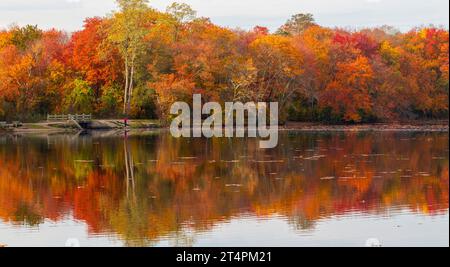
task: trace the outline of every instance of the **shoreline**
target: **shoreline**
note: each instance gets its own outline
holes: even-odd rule
[[[280,130],[291,131],[342,131],[346,132],[379,131],[398,131],[421,132],[449,132],[449,121],[415,121],[413,122],[395,122],[375,123],[353,124],[333,124],[313,123],[309,123],[289,122],[285,125],[280,127]]]
[[[330,124],[320,123],[298,122],[288,122],[284,125],[279,126],[279,131],[326,132],[343,132],[392,131],[419,132],[449,132],[449,121],[412,121],[410,122],[397,122],[377,123],[355,124]],[[41,122],[39,123],[25,123],[20,127],[14,128],[0,129],[0,135],[7,134],[47,134],[70,133],[77,133],[81,130],[68,123],[64,122],[58,123]],[[121,120],[94,120],[86,131],[112,131],[125,129]],[[152,120],[130,120],[127,131],[158,130],[167,130],[169,127],[162,126],[158,121]]]

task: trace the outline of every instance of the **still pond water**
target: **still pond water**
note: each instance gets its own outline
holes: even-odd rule
[[[363,246],[368,238],[377,238],[386,246],[449,246],[449,133],[372,132],[361,133],[347,132],[281,132],[279,146],[271,150],[261,150],[257,139],[174,139],[165,131],[131,133],[126,139],[121,133],[96,132],[80,135],[60,135],[0,136],[0,243],[9,246],[65,246],[68,239],[77,239],[81,246]]]

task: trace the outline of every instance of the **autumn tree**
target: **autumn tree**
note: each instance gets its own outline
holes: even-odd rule
[[[250,44],[250,48],[252,60],[257,72],[256,82],[251,90],[255,93],[254,100],[267,102],[278,101],[281,110],[280,112],[284,118],[280,120],[285,120],[286,112],[286,108],[298,88],[298,79],[304,70],[302,66],[304,57],[293,45],[292,40],[287,37],[275,35],[269,35],[260,37]]]
[[[424,28],[411,31],[405,35],[402,47],[408,64],[405,64],[401,67],[404,72],[414,73],[411,80],[417,87],[416,96],[417,96],[415,105],[417,110],[421,116],[430,117],[440,116],[438,114],[448,114],[448,94],[449,90],[448,63],[448,50],[449,34],[446,30],[435,28]]]
[[[190,102],[193,93],[201,93],[205,100],[223,101],[229,97],[233,97],[228,95],[232,80],[241,68],[242,58],[238,53],[236,47],[236,35],[230,30],[212,24],[209,20],[197,19],[187,24],[179,34],[179,42],[173,42],[169,40],[161,40],[171,47],[170,53],[171,59],[169,63],[160,59],[149,66],[149,71],[153,73],[154,81],[150,81],[150,86],[156,90],[161,114],[166,114],[173,100]]]
[[[122,79],[122,69],[123,63],[118,50],[107,41],[107,29],[109,21],[105,19],[94,17],[96,18],[85,19],[84,29],[73,34],[66,53],[69,58],[69,62],[74,71],[86,81],[93,88],[96,99],[101,98],[104,92],[104,87],[112,88],[117,83],[121,83]]]
[[[302,33],[310,27],[314,26],[316,25],[315,20],[312,14],[308,13],[302,14],[304,13],[300,13],[300,14],[293,15],[286,23],[277,30],[277,34],[284,35],[297,35]]]
[[[27,49],[30,44],[31,44],[35,41],[41,38],[42,34],[42,30],[38,29],[37,25],[27,25],[23,27],[13,27],[12,32],[11,43],[21,50],[23,50]]]
[[[296,99],[291,107],[293,111],[293,117],[302,120],[318,120],[320,111],[318,107],[320,94],[323,92],[332,78],[334,71],[334,67],[336,59],[333,56],[333,38],[334,34],[332,30],[318,26],[313,26],[304,31],[302,35],[293,36],[293,44],[298,51],[303,55],[304,59],[303,67],[304,71],[298,80],[298,92]]]
[[[87,82],[79,79],[73,80],[73,89],[66,98],[66,105],[70,113],[77,113],[88,114],[92,113],[94,101],[95,101],[94,92]]]
[[[369,90],[370,82],[373,77],[373,72],[368,59],[361,55],[354,60],[346,62],[338,63],[337,68],[337,72],[334,80],[330,82],[325,90],[321,95],[321,104],[331,108],[332,115],[347,122],[360,122],[365,116],[370,115],[372,108],[372,103]]]
[[[0,63],[1,82],[0,83],[0,95],[4,103],[6,101],[8,108],[8,113],[17,118],[25,119],[36,114],[45,114],[56,108],[59,103],[60,96],[63,92],[57,87],[63,87],[64,82],[65,72],[63,53],[66,46],[67,38],[64,33],[54,30],[50,30],[42,33],[40,38],[36,40],[31,37],[22,36],[24,40],[34,40],[28,44],[25,50],[19,45],[14,45],[14,42],[2,49],[0,53],[2,60]],[[30,35],[35,36],[32,30]]]
[[[166,13],[167,13],[172,16],[180,23],[186,23],[191,21],[195,19],[197,14],[196,10],[191,9],[193,8],[187,4],[183,3],[177,3],[175,2],[166,8]]]
[[[116,0],[120,8],[120,12],[114,13],[111,19],[112,21],[109,30],[109,34],[108,38],[112,43],[116,45],[121,54],[124,61],[124,76],[125,80],[124,89],[124,104],[123,111],[126,115],[129,111],[133,94],[136,72],[138,61],[144,50],[144,38],[148,32],[148,29],[145,24],[146,22],[146,13],[149,9],[147,4],[148,0]]]

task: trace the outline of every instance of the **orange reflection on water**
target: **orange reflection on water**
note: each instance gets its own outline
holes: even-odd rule
[[[411,213],[434,215],[446,213],[449,207],[448,133],[316,133],[286,132],[281,134],[278,149],[260,150],[255,139],[174,139],[164,132],[133,135],[127,138],[109,133],[94,133],[77,137],[66,135],[25,137],[0,136],[0,220],[18,225],[37,226],[47,219],[58,221],[70,215],[88,225],[90,234],[109,234],[117,236],[129,245],[142,245],[181,232],[186,226],[198,231],[205,231],[222,222],[249,215],[265,218],[275,215],[283,217],[298,229],[314,229],[315,222],[322,218],[355,213],[384,216],[390,211],[407,209]]]

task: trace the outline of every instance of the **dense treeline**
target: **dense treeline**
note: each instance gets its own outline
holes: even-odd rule
[[[274,33],[269,33],[268,29],[258,26],[250,31],[226,28],[215,25],[207,18],[198,18],[195,11],[185,4],[173,4],[163,13],[149,7],[145,0],[117,0],[121,10],[106,17],[86,19],[83,30],[70,34],[56,30],[43,31],[34,26],[14,27],[0,31],[0,119],[37,119],[49,113],[92,113],[99,117],[116,117],[128,114],[135,118],[168,118],[168,107],[176,100],[191,102],[192,93],[201,93],[206,101],[280,101],[282,120],[338,122],[362,122],[382,120],[441,118],[448,117],[449,67],[449,33],[447,29],[432,27],[417,28],[405,33],[386,27],[358,30],[331,29],[317,25],[310,14],[295,15]]]

